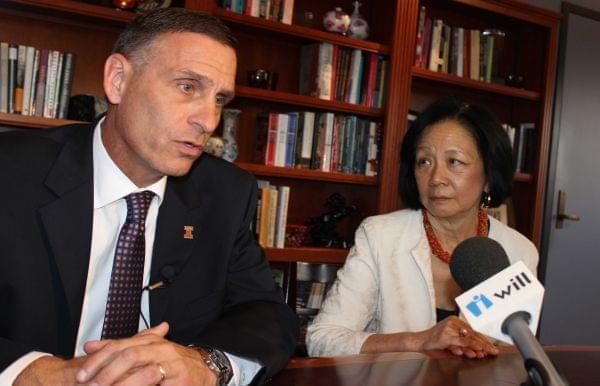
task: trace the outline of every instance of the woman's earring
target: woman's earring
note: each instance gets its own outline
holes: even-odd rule
[[[481,200],[481,204],[483,208],[489,208],[492,200],[491,195],[489,192],[484,191],[482,194]]]

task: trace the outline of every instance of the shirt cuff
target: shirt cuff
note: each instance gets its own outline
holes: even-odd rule
[[[39,358],[46,356],[53,356],[50,354],[42,352],[32,351],[16,360],[2,372],[0,374],[0,385],[12,385],[21,372],[33,362]]]
[[[227,386],[244,386],[249,385],[261,369],[263,367],[256,361],[244,358],[231,354],[224,352],[231,364],[232,368],[233,376]]]

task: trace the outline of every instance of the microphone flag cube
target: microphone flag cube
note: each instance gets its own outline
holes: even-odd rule
[[[507,317],[517,311],[525,311],[531,315],[529,327],[534,335],[538,326],[540,313],[544,294],[544,288],[523,262],[519,261],[482,282],[460,295],[455,300],[462,314],[474,330],[481,333],[509,344],[513,344],[512,338],[502,332],[502,324]]]

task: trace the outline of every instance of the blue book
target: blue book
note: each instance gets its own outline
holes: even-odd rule
[[[285,167],[295,167],[296,144],[298,128],[299,116],[299,112],[288,113],[287,143],[285,157]]]

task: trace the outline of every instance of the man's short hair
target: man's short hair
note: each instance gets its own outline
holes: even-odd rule
[[[187,10],[182,8],[158,8],[145,13],[141,14],[132,21],[119,36],[113,48],[113,53],[119,53],[138,64],[144,63],[144,56],[142,51],[146,48],[159,36],[170,33],[192,32],[204,35],[218,42],[235,50],[237,41],[229,29],[221,20],[214,16],[203,12]]]
[[[423,206],[420,201],[418,189],[414,172],[417,148],[421,139],[428,128],[443,121],[456,121],[472,135],[482,158],[486,180],[491,198],[490,206],[495,207],[499,206],[512,191],[513,181],[515,168],[510,140],[496,116],[484,106],[477,104],[468,104],[453,98],[442,98],[428,106],[424,112],[420,114],[417,120],[412,123],[404,137],[401,153],[401,162],[399,184],[400,193],[404,203],[408,208],[419,209]]]

